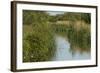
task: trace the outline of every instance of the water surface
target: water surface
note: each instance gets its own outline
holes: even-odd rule
[[[81,53],[78,51],[74,51],[74,53],[69,49],[71,49],[70,44],[72,44],[68,42],[68,39],[62,36],[57,35],[55,36],[56,48],[56,52],[53,58],[52,59],[53,61],[57,61],[68,60],[77,60],[90,59],[90,53],[89,52],[85,52]]]

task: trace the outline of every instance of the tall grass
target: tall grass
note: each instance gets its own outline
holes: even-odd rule
[[[61,35],[66,36],[66,38],[68,38],[69,43],[70,41],[71,47],[72,52],[75,48],[75,50],[80,50],[80,52],[87,52],[85,51],[89,52],[91,47],[91,34],[90,30],[91,32],[90,25],[82,23],[78,25],[74,23],[78,22],[76,21],[77,22],[73,22],[68,25],[58,25],[54,26],[55,30],[55,33]]]

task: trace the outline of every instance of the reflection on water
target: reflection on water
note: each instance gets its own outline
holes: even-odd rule
[[[77,60],[90,59],[90,53],[89,52],[85,52],[81,53],[79,51],[75,51],[73,52],[69,49],[71,49],[70,44],[67,39],[61,36],[56,35],[55,37],[56,45],[56,52],[52,60],[54,61],[65,60]]]

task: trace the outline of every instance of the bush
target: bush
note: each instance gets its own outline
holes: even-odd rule
[[[32,27],[33,32],[32,30],[31,33],[30,33],[26,35],[24,35],[24,40],[23,44],[25,44],[23,46],[24,50],[23,54],[24,58],[23,56],[24,60],[22,61],[27,62],[36,62],[40,61],[38,62],[43,61],[49,61],[52,57],[53,53],[54,55],[55,49],[55,42],[54,38],[53,33],[50,27],[48,27],[43,24],[39,25],[37,24],[36,26]]]

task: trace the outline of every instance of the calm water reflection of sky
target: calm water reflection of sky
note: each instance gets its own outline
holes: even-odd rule
[[[55,37],[56,45],[56,51],[55,55],[52,60],[55,61],[69,60],[79,60],[90,59],[91,58],[91,54],[86,52],[82,53],[75,51],[74,52],[74,56],[70,50],[70,44],[67,40],[67,39],[61,36],[56,35],[58,36]]]

